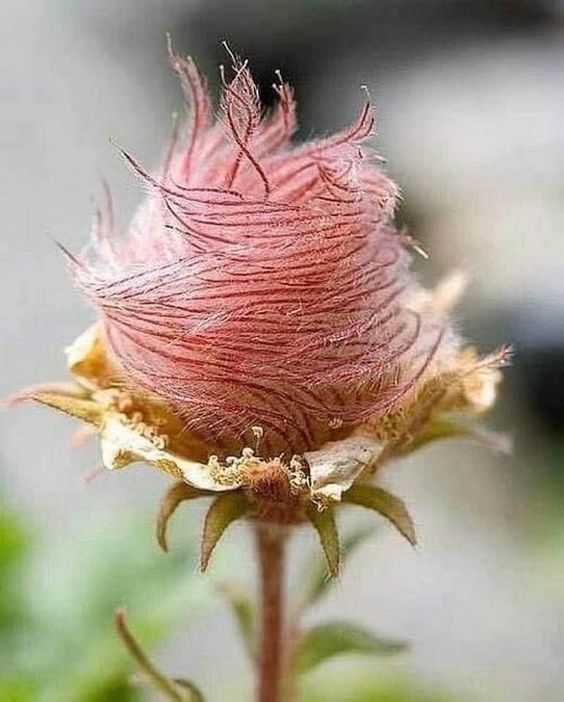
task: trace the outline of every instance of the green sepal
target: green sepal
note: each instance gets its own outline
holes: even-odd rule
[[[327,577],[325,561],[314,554],[307,561],[309,566],[306,570],[302,583],[298,590],[299,594],[296,600],[295,611],[301,611],[314,604],[326,593],[333,581]],[[374,525],[363,525],[356,528],[343,538],[340,550],[340,559],[342,564],[357,548],[375,533],[376,529]]]
[[[331,577],[335,577],[338,575],[340,563],[340,549],[338,532],[335,518],[334,511],[330,506],[320,510],[314,505],[310,505],[305,513],[317,532],[325,557],[328,570]]]
[[[365,483],[356,483],[343,496],[343,502],[362,506],[377,512],[391,523],[409,542],[414,547],[417,543],[413,521],[403,501],[397,497],[380,487]]]
[[[250,511],[251,506],[245,495],[241,492],[230,492],[218,496],[212,503],[205,517],[201,546],[200,569],[203,572],[207,569],[211,555],[216,545],[226,529],[233,522],[241,518]]]
[[[450,415],[442,415],[427,423],[423,429],[417,434],[412,439],[406,446],[402,453],[410,453],[438,440],[453,438],[465,438],[489,450],[503,454],[508,454],[511,450],[511,440],[507,435],[487,430],[478,424],[469,422],[467,418]]]
[[[159,545],[164,552],[168,552],[167,529],[169,520],[176,510],[179,504],[184,501],[206,496],[209,494],[194,487],[184,482],[176,482],[165,494],[160,505],[156,523],[156,537]]]
[[[401,641],[384,639],[356,625],[343,622],[331,622],[314,627],[305,633],[296,650],[296,670],[301,674],[308,672],[318,665],[336,656],[349,653],[376,655],[388,655],[402,652],[408,648],[407,644]]]

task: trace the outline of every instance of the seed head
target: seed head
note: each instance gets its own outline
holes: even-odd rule
[[[384,415],[399,405],[448,348],[444,322],[409,306],[417,287],[410,276],[407,240],[390,224],[398,189],[378,167],[376,156],[366,144],[375,123],[367,101],[352,126],[336,134],[300,145],[290,144],[296,121],[292,90],[277,73],[277,106],[266,115],[246,61],[232,55],[232,77],[221,71],[223,87],[218,118],[214,119],[205,81],[192,61],[170,51],[170,61],[181,80],[191,114],[183,134],[176,134],[158,175],[149,174],[125,151],[124,155],[148,189],[146,200],[126,233],[115,234],[111,215],[105,214],[94,231],[94,253],[72,260],[76,281],[96,306],[108,355],[126,384],[167,403],[194,434],[218,451],[236,451],[248,443],[251,426],[264,428],[263,449],[270,455],[299,453],[320,447],[326,441],[347,435],[359,422]]]

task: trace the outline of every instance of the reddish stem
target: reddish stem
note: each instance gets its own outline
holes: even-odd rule
[[[282,702],[283,654],[283,592],[284,570],[284,549],[285,535],[284,530],[276,525],[260,524],[255,528],[256,544],[259,563],[259,578],[260,588],[259,649],[257,655],[257,702]]]

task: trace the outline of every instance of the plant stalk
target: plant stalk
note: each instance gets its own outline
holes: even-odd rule
[[[285,542],[286,536],[284,528],[277,525],[265,524],[258,524],[255,529],[255,536],[259,567],[260,608],[259,621],[259,646],[257,654],[257,681],[256,702],[282,702],[284,646],[284,607],[283,603]]]
[[[173,702],[183,702],[186,698],[177,687],[174,681],[170,679],[155,666],[144,651],[129,629],[126,622],[125,611],[119,608],[114,615],[114,624],[117,632],[128,651],[155,688],[161,692],[165,697]]]

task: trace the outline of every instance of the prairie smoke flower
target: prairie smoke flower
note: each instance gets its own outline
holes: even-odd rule
[[[264,115],[248,65],[233,56],[232,78],[222,76],[223,88],[219,116],[215,121],[205,82],[191,59],[184,59],[170,50],[170,61],[180,78],[191,111],[185,133],[176,133],[158,174],[147,173],[129,153],[122,153],[146,187],[148,197],[127,231],[119,237],[114,230],[111,202],[96,222],[91,249],[80,256],[67,255],[76,281],[95,307],[99,321],[68,350],[69,368],[77,383],[71,390],[39,389],[29,393],[35,399],[90,422],[101,434],[103,462],[110,470],[143,460],[181,480],[163,503],[162,525],[180,500],[214,492],[235,491],[243,512],[274,521],[300,521],[306,514],[321,530],[312,502],[321,508],[342,498],[379,509],[413,541],[411,526],[399,501],[386,494],[371,502],[353,483],[361,486],[384,461],[444,435],[479,435],[463,418],[483,412],[493,403],[504,351],[480,360],[452,330],[448,315],[464,284],[457,274],[432,292],[422,290],[410,275],[410,239],[392,226],[397,188],[378,166],[378,159],[366,143],[374,128],[370,105],[367,101],[352,126],[336,134],[299,145],[290,144],[296,121],[292,90],[277,73],[277,107]]]

